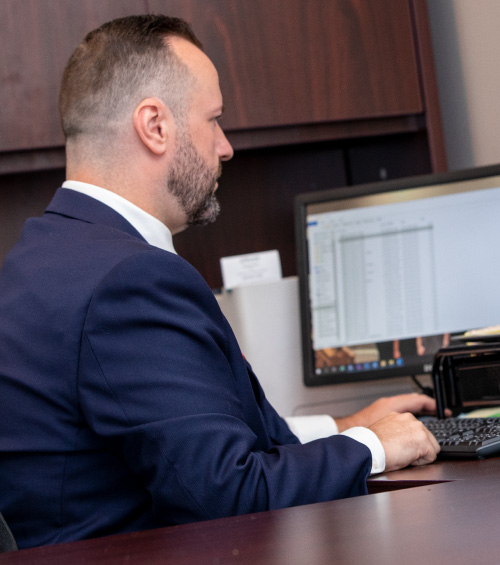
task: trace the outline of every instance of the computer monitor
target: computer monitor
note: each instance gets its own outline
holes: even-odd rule
[[[305,385],[353,382],[382,378],[421,375],[430,372],[435,352],[471,329],[500,324],[500,165],[375,183],[298,195],[295,204],[296,233]]]

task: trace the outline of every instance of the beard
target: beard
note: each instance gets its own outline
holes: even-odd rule
[[[179,137],[179,141],[167,181],[170,193],[176,197],[181,208],[186,215],[188,226],[201,225],[206,225],[214,222],[220,210],[220,205],[214,194],[218,177],[221,173],[221,167],[220,163],[215,171],[209,167],[193,145],[191,138],[188,133],[182,133]]]

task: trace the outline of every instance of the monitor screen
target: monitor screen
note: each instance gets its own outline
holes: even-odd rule
[[[500,324],[500,165],[455,172],[402,179],[298,195],[295,210],[305,384],[312,385],[352,382],[390,377],[415,376],[431,372],[434,353],[467,330]]]

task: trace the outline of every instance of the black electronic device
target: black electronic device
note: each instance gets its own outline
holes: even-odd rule
[[[441,349],[436,354],[433,367],[433,380],[437,409],[438,418],[444,418],[446,409],[450,410],[455,417],[478,409],[500,407],[500,336],[496,335],[496,341],[466,343]]]
[[[298,195],[295,205],[297,256],[300,292],[304,379],[306,385],[320,385],[430,374],[435,353],[452,341],[453,336],[471,329],[500,323],[500,220],[500,165],[335,189]]]
[[[492,333],[481,336],[455,336],[453,345],[441,349],[436,353],[433,367],[432,376],[436,401],[438,418],[427,418],[423,420],[427,427],[435,436],[441,448],[440,458],[479,458],[500,454],[500,375],[500,335]],[[445,417],[447,410],[451,412],[452,417]]]

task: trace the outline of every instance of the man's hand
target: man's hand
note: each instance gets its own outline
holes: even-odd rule
[[[403,468],[409,465],[424,465],[434,461],[440,449],[434,436],[427,430],[425,426],[410,413],[391,413],[369,427],[379,438],[385,451],[386,461],[385,471],[391,471]]]
[[[399,413],[409,412],[413,414],[434,414],[436,410],[436,405],[435,400],[424,394],[410,393],[411,394],[397,395],[392,397],[380,398],[365,408],[349,417],[335,419],[340,432],[352,427],[357,426],[369,427],[376,422],[389,414],[394,412]]]

